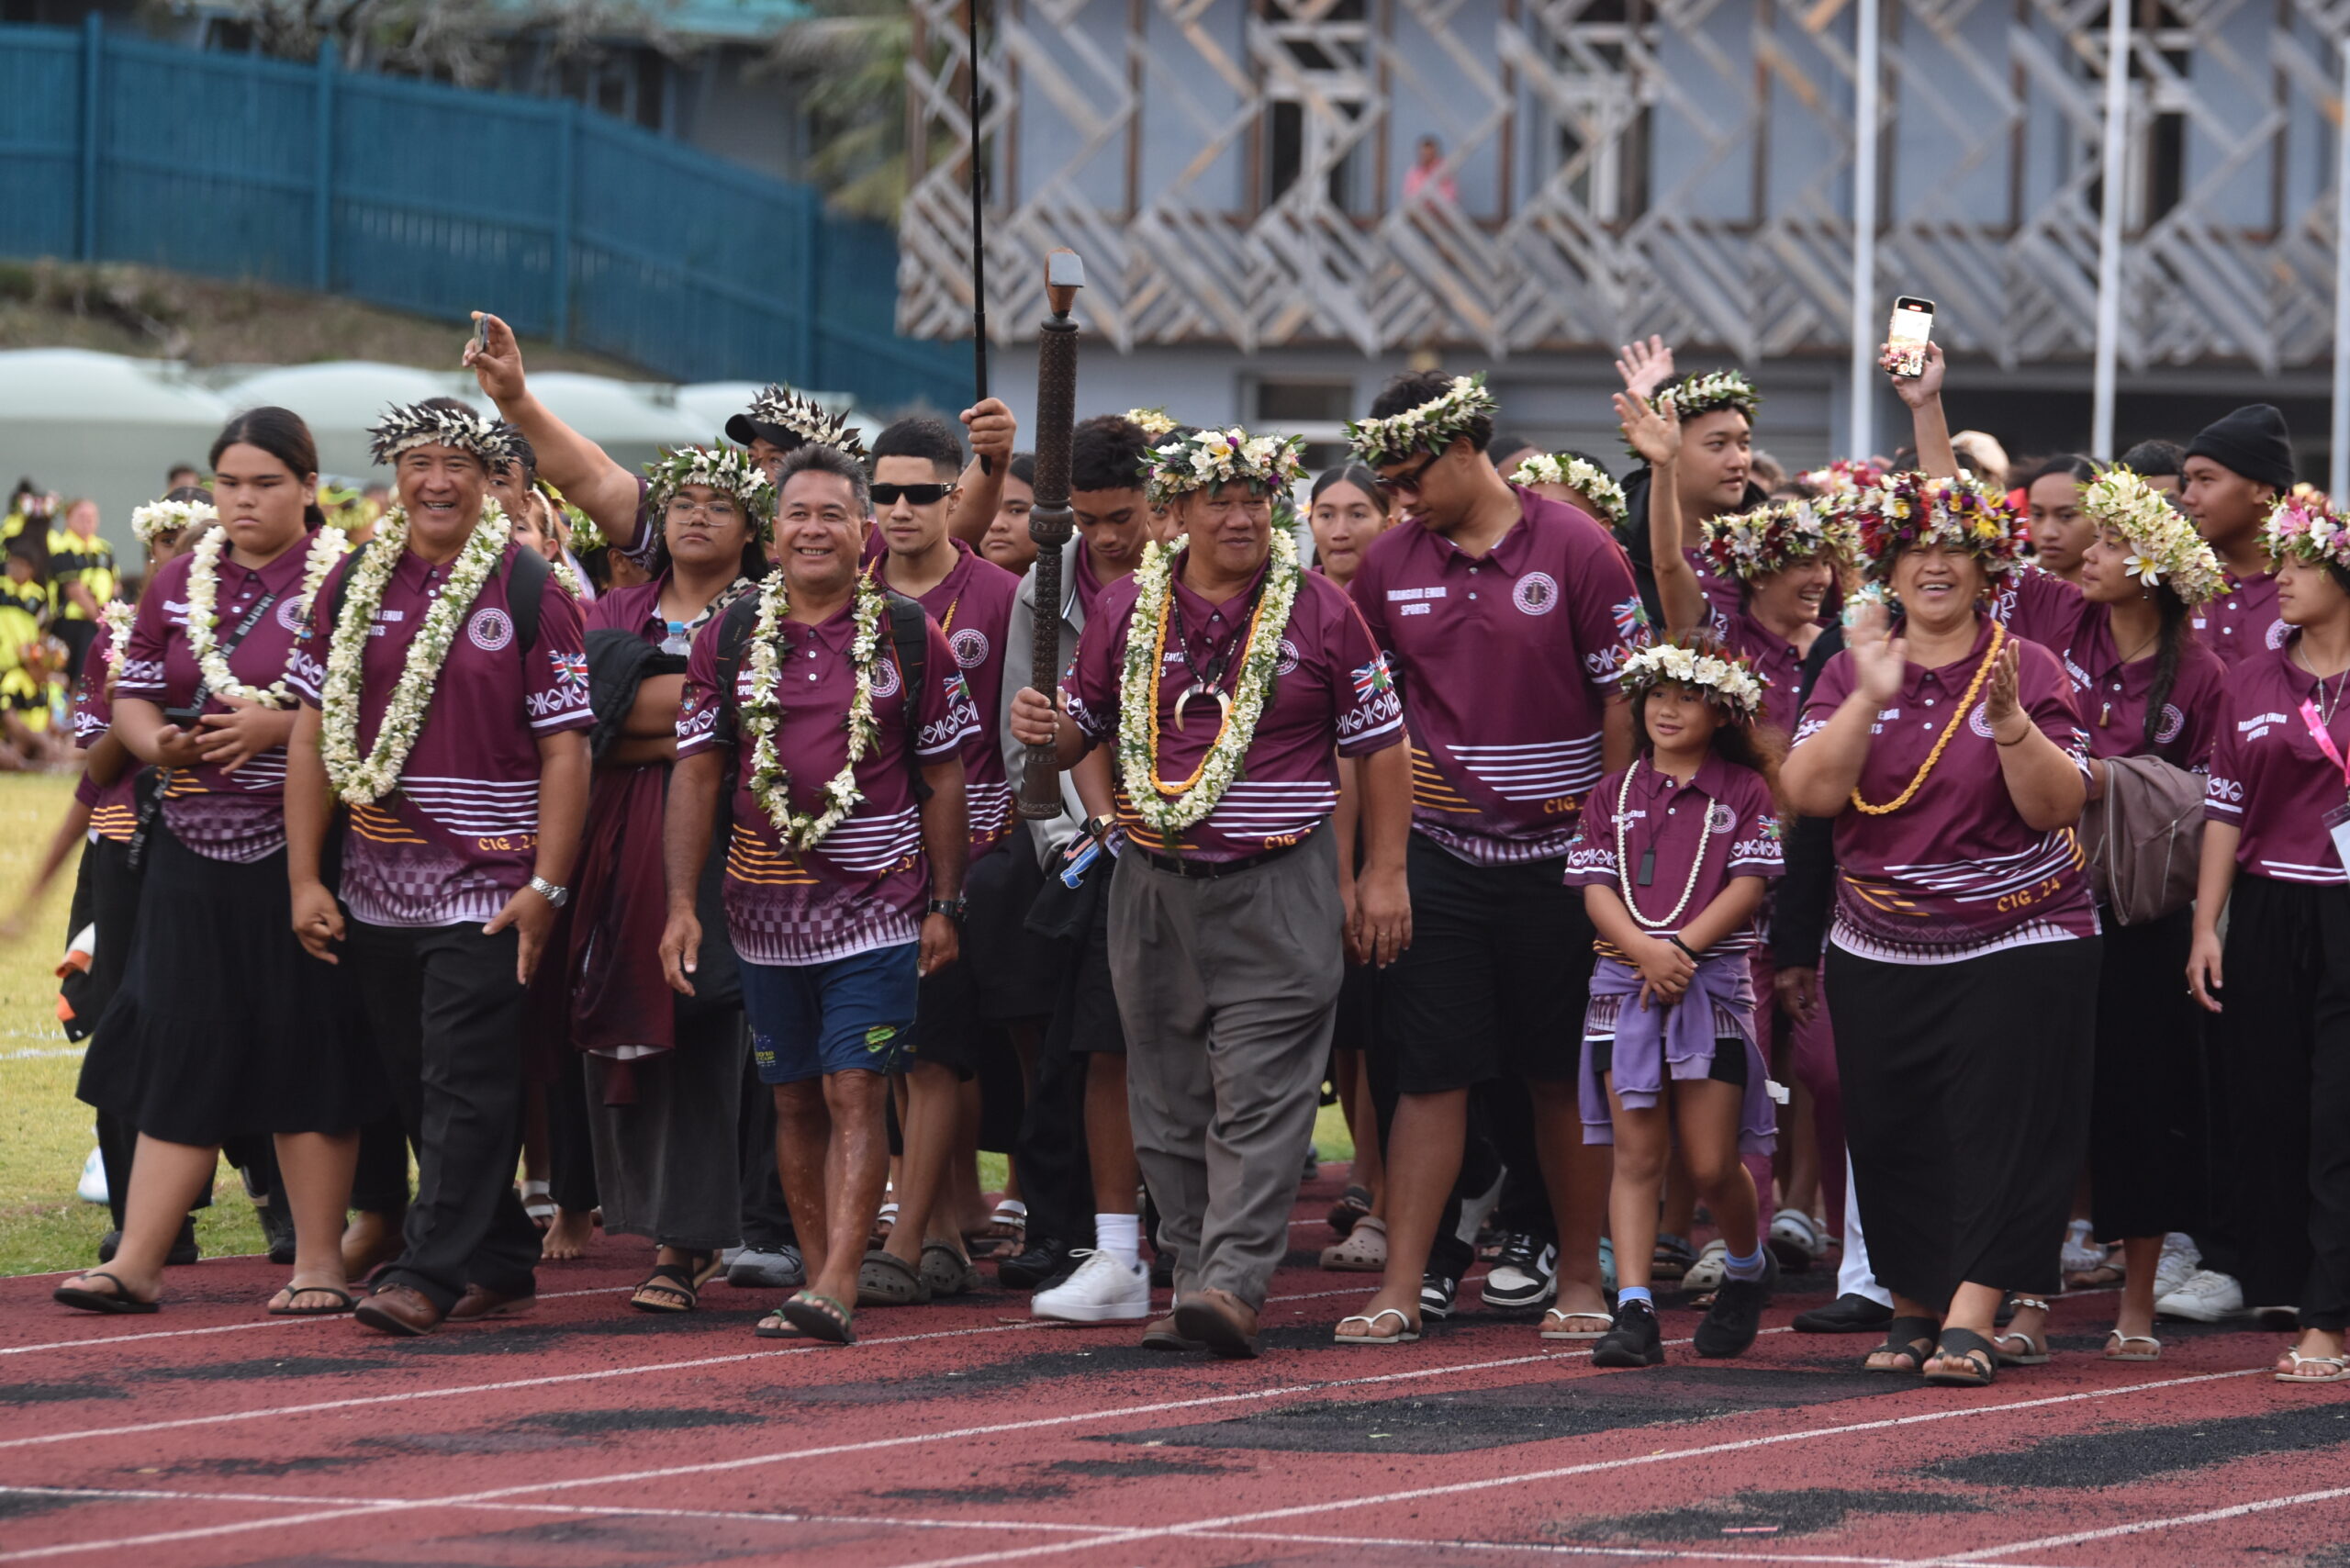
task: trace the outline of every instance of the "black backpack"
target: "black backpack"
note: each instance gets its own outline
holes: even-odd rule
[[[890,644],[903,681],[906,763],[915,801],[926,801],[932,792],[924,778],[918,752],[920,696],[926,675],[927,631],[925,612],[916,601],[901,594],[887,592]],[[719,697],[722,703],[720,741],[730,748],[736,744],[733,715],[738,674],[759,611],[759,595],[750,592],[734,599],[724,611],[719,633],[718,655]]]
[[[552,565],[533,549],[518,549],[509,564],[508,610],[514,631],[513,644],[524,665],[527,680],[529,653],[535,641],[543,604],[543,586],[552,573]],[[351,570],[347,568],[338,575],[327,617],[317,624],[327,629],[338,627],[346,600]]]

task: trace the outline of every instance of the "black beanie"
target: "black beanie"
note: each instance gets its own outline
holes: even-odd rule
[[[2290,488],[2296,477],[2287,423],[2280,410],[2268,404],[2255,404],[2236,409],[2199,431],[2187,450],[2187,458],[2204,456],[2251,480],[2273,486],[2281,494]]]

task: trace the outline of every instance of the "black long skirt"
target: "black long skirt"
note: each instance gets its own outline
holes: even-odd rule
[[[77,1094],[156,1139],[193,1146],[216,1146],[237,1135],[351,1132],[391,1103],[354,991],[344,980],[345,969],[311,958],[293,935],[285,851],[247,865],[207,858],[180,844],[159,819],[150,840],[138,924],[121,985],[102,1017],[84,1061]]]
[[[2202,1009],[2188,991],[2184,972],[2192,938],[2192,910],[2183,909],[2163,919],[2139,925],[2106,924],[2098,985],[2089,1155],[2094,1235],[2108,1241],[2198,1229],[2208,1215]]]
[[[2100,938],[2041,943],[1945,963],[1898,964],[1861,958],[1830,943],[1826,974],[1853,1176],[1874,1271],[1887,1289],[1941,1312],[1961,1282],[2049,1295],[2060,1286],[2059,1253],[2087,1135]]]

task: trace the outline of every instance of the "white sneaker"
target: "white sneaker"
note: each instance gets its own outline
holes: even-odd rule
[[[1683,1290],[1689,1293],[1702,1293],[1718,1290],[1726,1279],[1727,1243],[1718,1238],[1707,1243],[1681,1282]]]
[[[2166,1237],[2159,1256],[2154,1278],[2154,1294],[2157,1301],[2182,1289],[2198,1270],[2200,1262],[2199,1251],[2191,1240],[2177,1232]]]
[[[1147,1267],[1138,1262],[1129,1267],[1106,1250],[1088,1249],[1071,1254],[1084,1260],[1062,1283],[1035,1293],[1031,1301],[1032,1316],[1045,1319],[1085,1323],[1142,1321],[1149,1318],[1150,1289]]]
[[[2197,1270],[2178,1290],[2158,1297],[2155,1303],[2156,1315],[2210,1324],[2242,1313],[2245,1305],[2241,1286],[2235,1278],[2206,1270]]]
[[[2091,1222],[2085,1220],[2075,1220],[2069,1223],[2060,1253],[2060,1268],[2064,1277],[2090,1272],[2102,1266],[2107,1261],[2107,1250],[2093,1240]]]
[[[103,1204],[109,1203],[109,1194],[104,1161],[100,1151],[94,1148],[86,1159],[77,1183],[77,1196],[85,1203]]]

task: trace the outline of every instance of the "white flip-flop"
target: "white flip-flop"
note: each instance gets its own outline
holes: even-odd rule
[[[1570,1313],[1552,1308],[1545,1312],[1539,1335],[1544,1340],[1595,1341],[1604,1338],[1613,1326],[1613,1319],[1605,1314],[1583,1312]],[[1586,1330],[1550,1327],[1553,1318],[1562,1325],[1580,1320],[1597,1323],[1601,1326],[1597,1329]]]
[[[2296,1350],[2288,1351],[2293,1371],[2274,1373],[2277,1382],[2293,1383],[2328,1383],[2350,1381],[2350,1358],[2342,1357],[2305,1356]],[[2312,1366],[2328,1369],[2317,1374],[2304,1373],[2300,1369]]]
[[[1340,1344],[1386,1346],[1415,1342],[1421,1338],[1421,1331],[1412,1327],[1408,1316],[1398,1309],[1388,1308],[1372,1315],[1355,1315],[1341,1319],[1334,1330],[1334,1341]],[[1377,1333],[1380,1324],[1388,1316],[1397,1317],[1402,1330],[1393,1337]],[[1350,1337],[1339,1331],[1350,1324],[1361,1324],[1367,1332]]]
[[[2103,1357],[2109,1361],[2132,1362],[2153,1362],[2160,1360],[2162,1346],[2158,1339],[2150,1336],[2123,1334],[2117,1329],[2109,1333]],[[2133,1345],[2150,1347],[2148,1351],[2132,1351],[2128,1348]]]

